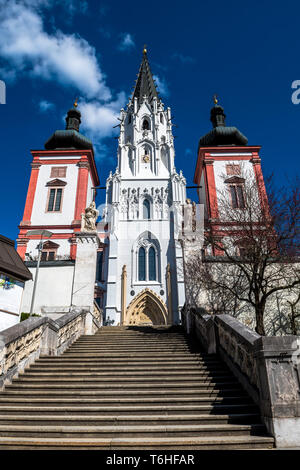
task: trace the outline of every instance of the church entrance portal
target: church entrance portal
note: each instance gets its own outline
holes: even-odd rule
[[[160,297],[152,291],[148,289],[145,289],[136,296],[129,305],[126,312],[125,323],[127,325],[168,325],[168,314],[166,306]]]

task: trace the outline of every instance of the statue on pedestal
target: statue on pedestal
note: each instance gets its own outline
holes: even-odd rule
[[[95,202],[93,200],[90,205],[86,208],[84,213],[81,214],[81,232],[96,232],[96,223],[97,217],[98,219],[99,212],[96,208]]]

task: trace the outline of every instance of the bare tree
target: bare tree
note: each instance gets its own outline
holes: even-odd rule
[[[242,170],[240,177],[229,181],[239,182],[235,186],[230,184],[218,194],[219,220],[208,221],[204,234],[206,248],[204,257],[199,254],[191,256],[187,262],[186,273],[198,271],[197,275],[207,293],[207,299],[214,313],[218,310],[238,315],[243,311],[254,311],[255,319],[255,329],[261,335],[265,335],[264,315],[267,303],[277,293],[293,289],[300,290],[299,259],[299,218],[300,212],[299,195],[299,180],[290,189],[274,190],[272,176],[267,180],[268,198],[265,192],[263,183],[258,183],[251,175]]]

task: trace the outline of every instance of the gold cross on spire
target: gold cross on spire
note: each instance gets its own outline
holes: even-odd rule
[[[147,49],[146,46],[148,45],[144,44],[144,46],[143,53],[146,54],[147,53]]]
[[[78,105],[78,97],[76,97],[74,103],[74,104],[75,109]]]
[[[215,105],[219,103],[218,102],[217,96],[215,93],[213,96],[214,103]]]

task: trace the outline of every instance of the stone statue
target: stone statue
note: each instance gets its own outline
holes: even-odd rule
[[[95,202],[93,200],[90,205],[86,208],[84,213],[82,213],[81,218],[81,232],[95,232],[96,230],[96,221],[98,217],[99,213],[99,212],[96,208]]]

